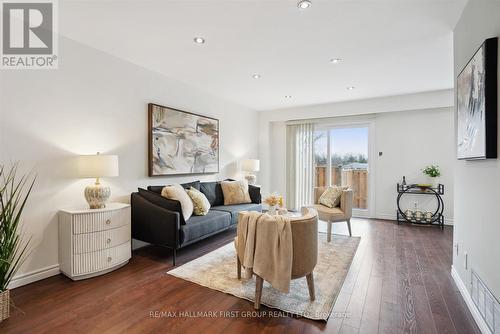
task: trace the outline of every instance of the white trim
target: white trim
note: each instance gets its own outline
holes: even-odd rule
[[[453,265],[451,267],[451,275],[466,304],[480,330],[484,334],[492,334],[486,323],[480,314],[478,309],[476,307],[466,286],[455,269]]]
[[[16,276],[12,279],[8,287],[10,289],[12,289],[29,284],[46,278],[60,274],[59,264],[55,264],[57,265],[53,265]]]

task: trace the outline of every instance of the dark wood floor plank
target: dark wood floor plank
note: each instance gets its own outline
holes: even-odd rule
[[[415,333],[480,333],[450,275],[452,256],[452,228],[446,227],[444,231],[434,228],[425,228],[408,225],[398,225],[393,222],[380,220],[352,219],[353,235],[362,236],[360,244],[328,322],[292,317],[236,317],[220,315],[215,318],[178,316],[179,312],[213,311],[224,312],[253,312],[253,304],[245,300],[197,285],[169,275],[172,253],[156,246],[135,251],[131,262],[122,268],[106,275],[76,283],[60,275],[12,290],[12,297],[19,310],[13,310],[11,318],[0,324],[1,333],[120,333],[294,333]],[[178,266],[233,241],[235,231],[228,231],[178,251]],[[334,233],[347,234],[346,224],[335,224]],[[156,312],[177,312],[177,316],[150,316]],[[274,311],[264,306],[264,311]]]

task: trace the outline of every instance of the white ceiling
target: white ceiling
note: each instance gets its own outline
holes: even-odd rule
[[[63,34],[78,41],[252,109],[267,110],[297,106],[453,88],[453,65],[452,30],[464,7],[465,0],[396,0],[392,1],[372,0],[313,0],[312,8],[299,11],[294,0],[168,1],[60,1],[60,27]],[[203,36],[207,42],[201,45],[193,43],[194,36]],[[331,64],[329,60],[336,57],[344,59],[340,64]],[[251,78],[255,72],[263,76],[258,80]],[[355,90],[347,91],[347,86],[356,86]],[[293,95],[288,100],[284,95]]]

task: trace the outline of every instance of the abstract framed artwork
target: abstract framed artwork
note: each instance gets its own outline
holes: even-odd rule
[[[483,43],[458,76],[457,81],[457,159],[472,160],[497,158],[497,101],[498,97],[497,84],[498,38],[489,38]]]
[[[151,103],[148,106],[149,136],[149,176],[158,176],[188,174],[206,174],[219,172],[219,120]]]

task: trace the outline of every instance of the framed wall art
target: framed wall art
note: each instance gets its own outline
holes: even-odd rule
[[[457,158],[467,160],[497,158],[497,101],[498,97],[497,84],[498,38],[491,38],[486,40],[476,52],[458,76],[457,81]]]
[[[148,106],[149,138],[149,176],[158,176],[188,174],[206,174],[219,172],[219,120],[212,118],[151,103]]]

